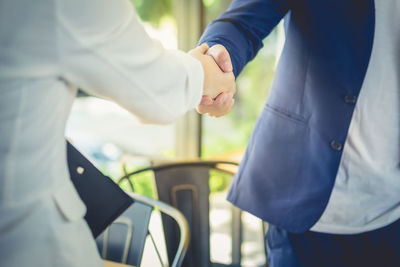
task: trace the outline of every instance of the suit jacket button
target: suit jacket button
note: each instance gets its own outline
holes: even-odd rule
[[[355,104],[357,99],[357,97],[353,95],[345,95],[344,98],[344,102],[348,104]]]
[[[334,141],[331,141],[330,145],[333,150],[337,151],[341,151],[343,147],[342,143],[341,143],[337,141],[333,140]]]

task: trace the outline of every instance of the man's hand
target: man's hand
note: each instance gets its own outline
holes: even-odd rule
[[[214,60],[212,56],[205,54],[209,48],[207,44],[203,44],[188,52],[191,55],[200,61],[203,67],[204,73],[204,82],[203,95],[208,96],[212,99],[216,99],[222,92],[229,93],[234,93],[236,89],[235,80],[233,72],[223,72],[219,67]]]
[[[217,44],[208,49],[207,54],[208,55],[212,56],[217,64],[223,72],[232,72],[233,70],[231,59],[229,53],[225,47],[219,44]]]
[[[219,117],[229,113],[233,105],[235,100],[233,98],[233,93],[227,93],[223,92],[214,100],[207,96],[203,96],[200,105],[198,105],[197,109],[198,113],[203,114],[208,114],[211,116],[215,117]]]
[[[234,103],[233,93],[222,93],[214,100],[207,96],[203,96],[199,106],[197,107],[197,111],[201,114],[208,114],[211,116],[219,117],[229,113]],[[207,54],[213,57],[216,63],[222,71],[228,73],[232,73],[233,69],[230,56],[227,50],[224,46],[218,44],[213,46],[207,50]]]

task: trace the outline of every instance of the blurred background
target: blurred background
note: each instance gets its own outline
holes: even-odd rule
[[[272,79],[275,67],[283,42],[283,31],[280,25],[264,42],[264,46],[253,61],[249,63],[237,79],[237,90],[234,107],[228,115],[217,119],[206,116],[199,116],[194,111],[189,113],[176,124],[164,126],[146,125],[140,124],[134,116],[115,104],[80,92],[75,102],[68,122],[66,136],[107,175],[115,179],[121,177],[125,171],[133,171],[157,163],[180,159],[196,158],[240,161],[256,120],[264,105]],[[229,6],[231,0],[131,0],[140,16],[149,35],[158,40],[167,48],[187,51],[196,46],[202,30]],[[258,266],[266,261],[263,251],[263,235],[259,234],[261,222],[246,213],[242,218],[245,224],[243,256],[242,266]],[[224,206],[217,203],[224,203],[225,195],[230,183],[230,177],[217,172],[211,175],[209,183],[211,191],[210,202],[211,206],[210,221],[212,227],[224,222]],[[211,257],[217,261],[226,262],[230,251],[224,251],[224,246],[217,245],[224,243],[230,237],[212,230],[211,237]],[[134,178],[134,192],[155,198],[153,175],[144,173]],[[143,261],[150,260],[151,256],[145,254]]]

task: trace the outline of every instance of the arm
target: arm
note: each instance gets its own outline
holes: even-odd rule
[[[272,30],[289,10],[288,4],[288,0],[234,0],[226,12],[208,26],[202,36],[199,43],[207,42],[210,47],[216,44],[220,44],[224,46],[229,53],[232,62],[234,75],[237,77],[247,63],[254,58],[260,48],[262,48],[262,41]]]
[[[279,22],[289,9],[287,4],[288,0],[234,0],[226,12],[208,26],[202,36],[199,43],[206,43],[211,47],[207,53],[212,56],[223,72],[228,72],[233,71],[236,78],[247,63],[254,58],[258,51],[263,46],[262,41]],[[200,114],[207,114],[218,117],[227,114],[231,109],[234,103],[233,94],[226,94],[222,93],[214,102],[210,97],[204,96],[197,110]],[[221,101],[224,97],[225,101]]]
[[[213,76],[228,79],[229,74],[219,73],[205,77],[206,72],[201,68],[210,65],[210,57],[205,55],[197,55],[196,59],[180,51],[164,49],[160,44],[149,37],[144,30],[137,15],[129,1],[125,0],[88,0],[84,1],[74,0],[58,0],[57,8],[59,38],[58,40],[61,77],[68,82],[98,96],[113,100],[134,114],[144,122],[157,123],[166,123],[171,122],[190,109],[194,108],[200,101],[204,85],[204,91],[211,94],[212,90],[207,85]]]

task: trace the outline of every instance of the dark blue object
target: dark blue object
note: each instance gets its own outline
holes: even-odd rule
[[[374,0],[234,0],[228,10],[208,26],[200,42],[206,42],[211,46],[218,43],[224,45],[231,55],[234,73],[238,75],[247,62],[251,60],[262,46],[262,41],[284,16],[285,22],[286,40],[267,103],[258,120],[248,144],[245,156],[230,191],[228,198],[232,203],[266,221],[292,232],[303,232],[311,228],[321,215],[327,205],[335,180],[356,101],[362,86],[371,54],[374,33],[375,13]]]
[[[104,175],[87,159],[74,147],[67,141],[67,157],[69,170],[72,181],[83,202],[85,203],[87,210],[85,218],[95,238],[133,203],[132,198],[128,195],[115,183],[108,177]]]
[[[388,226],[372,231],[359,234],[349,235],[341,235],[320,233],[308,231],[301,234],[292,234],[280,228],[270,225],[267,235],[267,244],[269,260],[269,267],[339,267],[373,267],[380,266],[385,267],[400,266],[400,220]]]
[[[100,253],[103,259],[135,266],[140,266],[145,246],[146,239],[148,235],[148,229],[151,216],[154,207],[141,202],[135,201],[135,203],[131,206],[115,221],[110,225],[109,229],[104,232],[95,239]]]

